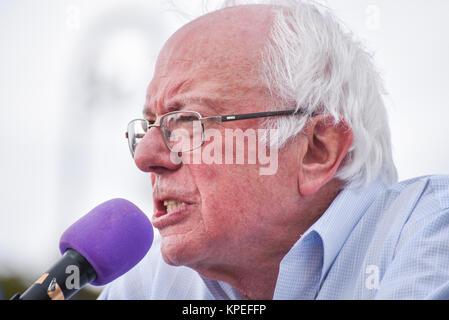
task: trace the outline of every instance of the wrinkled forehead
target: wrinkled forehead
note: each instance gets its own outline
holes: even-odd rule
[[[170,64],[175,61],[182,62],[192,62],[195,66],[214,65],[218,67],[220,64],[231,63],[236,64],[240,62],[244,64],[259,57],[262,48],[266,42],[274,14],[272,7],[264,5],[250,5],[227,8],[205,15],[189,23],[181,28],[167,41],[158,58],[157,66],[161,68]]]
[[[172,96],[196,89],[208,90],[220,90],[221,96],[246,89],[257,84],[259,76],[261,55],[267,41],[274,14],[270,6],[257,5],[259,6],[243,6],[224,9],[201,17],[184,26],[169,39],[161,51],[156,64],[154,76],[148,88],[146,106],[150,106],[162,100],[169,100]]]

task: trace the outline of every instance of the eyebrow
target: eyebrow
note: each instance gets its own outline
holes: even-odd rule
[[[165,108],[167,112],[177,111],[187,106],[191,106],[195,104],[199,105],[203,105],[211,108],[214,112],[218,114],[219,109],[222,109],[218,106],[226,100],[218,98],[219,99],[197,96],[184,96],[171,100]],[[146,118],[150,118],[156,116],[148,107],[144,106],[143,115]]]

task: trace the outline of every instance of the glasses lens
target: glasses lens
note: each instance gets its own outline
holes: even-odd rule
[[[203,127],[200,119],[200,115],[194,112],[178,112],[176,113],[168,114],[161,119],[161,123],[164,136],[167,145],[172,152],[188,152],[200,147],[203,142]]]
[[[138,119],[130,122],[128,125],[127,131],[129,147],[132,155],[134,158],[135,151],[139,142],[142,140],[146,133],[148,128],[148,122],[142,119]]]

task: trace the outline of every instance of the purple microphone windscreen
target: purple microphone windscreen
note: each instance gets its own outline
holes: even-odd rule
[[[87,259],[96,272],[97,278],[91,284],[99,286],[107,284],[125,273],[135,266],[146,254],[150,248],[153,240],[153,228],[149,219],[139,208],[129,201],[122,199],[112,199],[97,206],[67,229],[61,237],[59,246],[62,254],[69,248],[76,250]]]

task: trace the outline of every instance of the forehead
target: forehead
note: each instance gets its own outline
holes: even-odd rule
[[[237,14],[232,10],[207,15],[186,25],[174,34],[167,42],[159,55],[156,65],[154,76],[147,90],[147,97],[144,112],[149,113],[160,114],[172,100],[195,97],[213,100],[231,100],[261,86],[259,79],[260,57],[267,38],[271,23],[272,14],[257,15],[253,7],[251,13]],[[249,20],[255,20],[252,24]],[[243,19],[245,15],[247,19]]]

